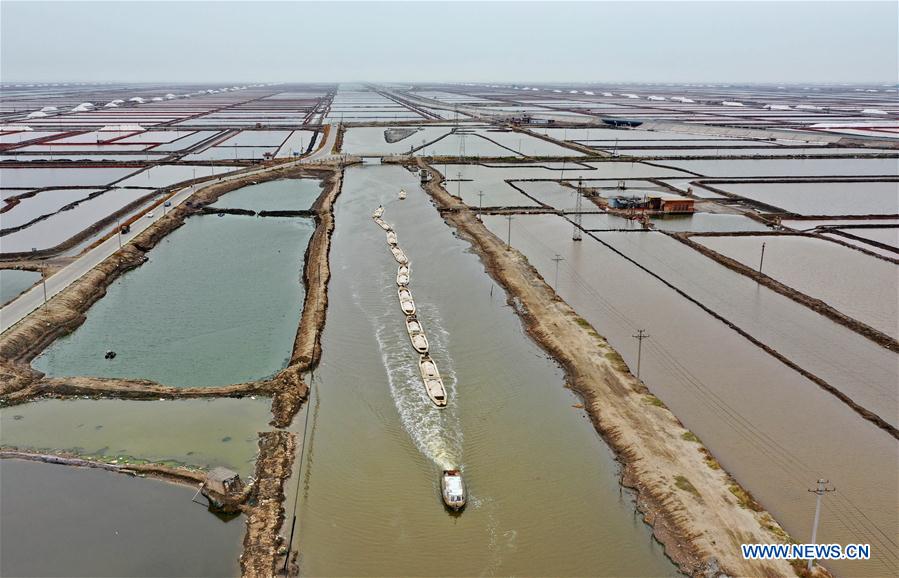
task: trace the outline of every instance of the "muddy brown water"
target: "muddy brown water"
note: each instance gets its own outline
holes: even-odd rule
[[[717,263],[676,240],[659,233],[632,234],[616,233],[595,233],[596,237],[604,241],[785,356],[801,367],[837,388],[863,407],[877,414],[895,427],[899,422],[899,387],[899,356],[852,331],[783,296],[757,284],[752,280]],[[840,274],[852,274],[841,269]]]
[[[670,576],[677,572],[635,513],[632,497],[618,486],[618,466],[572,394],[564,388],[562,371],[525,336],[519,320],[466,242],[456,239],[419,187],[415,175],[395,165],[348,169],[336,209],[336,225],[330,257],[333,268],[321,364],[311,379],[316,389],[299,493],[297,533],[302,575],[549,575]],[[384,233],[369,217],[378,203],[386,207],[384,218],[395,226],[401,246],[412,260],[412,292],[449,394],[449,408],[438,411],[425,396],[397,300],[395,278],[397,265],[389,252]],[[449,515],[440,500],[438,486],[440,468],[461,466],[469,489],[469,503],[461,515]],[[400,187],[410,192],[407,201],[396,200]],[[287,499],[288,526],[294,500]],[[293,427],[302,430],[302,413]]]
[[[240,573],[238,561],[244,532],[243,517],[238,517],[226,522],[208,513],[205,507],[190,501],[196,489],[151,479],[141,479],[106,471],[8,459],[0,460],[0,509],[3,527],[0,533],[0,575],[23,577],[211,577],[234,576]]]
[[[561,255],[558,293],[616,347],[630,367],[636,367],[636,342],[631,335],[645,328],[651,337],[644,342],[641,378],[704,443],[716,457],[787,529],[798,542],[808,541],[815,504],[806,490],[820,477],[829,479],[839,490],[825,498],[818,540],[841,543],[870,542],[875,555],[868,562],[833,562],[828,565],[842,576],[882,576],[899,574],[899,558],[896,498],[899,488],[899,456],[895,440],[836,399],[652,277],[586,235],[581,243],[572,242],[572,225],[558,216],[518,215],[513,223],[512,241],[547,280],[554,280],[554,255]],[[484,221],[494,233],[505,239],[508,224],[502,216],[484,216]],[[756,310],[757,300],[748,300],[746,315]],[[793,314],[789,308],[782,313],[789,322]],[[847,352],[833,354],[844,360]]]
[[[761,244],[765,243],[764,273],[777,280],[810,296],[821,299],[838,310],[895,338],[899,337],[899,320],[897,296],[899,292],[899,267],[895,264],[838,244],[815,238],[792,236],[754,236],[750,237],[694,237],[693,240],[753,268],[758,268],[761,252]]]

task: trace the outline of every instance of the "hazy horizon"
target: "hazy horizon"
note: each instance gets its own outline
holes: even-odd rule
[[[0,5],[0,79],[4,82],[386,82],[569,83],[892,84],[899,81],[899,4],[892,2],[424,2],[28,2],[4,0]]]

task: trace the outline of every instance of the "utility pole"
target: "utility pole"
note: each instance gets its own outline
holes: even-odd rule
[[[457,171],[457,197],[461,198],[461,184],[462,176],[461,171]]]
[[[46,266],[44,261],[42,261],[41,264],[42,283],[43,287],[44,302],[44,306],[46,306],[48,300],[46,282]]]
[[[558,289],[558,283],[559,263],[565,259],[558,254],[554,254],[556,255],[552,259],[555,263],[555,277],[553,289],[557,291]]]
[[[582,239],[581,229],[582,221],[582,180],[579,178],[577,188],[577,195],[574,219],[574,226],[572,240],[575,241],[581,241]]]
[[[763,242],[761,246],[761,253],[759,266],[758,271],[759,274],[763,273],[762,272],[762,268],[764,256],[765,248],[765,242]]]
[[[636,376],[638,380],[640,377],[641,364],[642,350],[642,341],[650,336],[646,334],[644,329],[638,329],[638,333],[632,336],[638,340],[638,348],[637,367]]]
[[[506,216],[508,222],[507,243],[507,250],[509,250],[511,246],[510,242],[511,238],[511,224],[513,219],[513,215],[510,214]]]
[[[120,250],[122,247],[122,233],[121,229],[120,220],[119,218],[116,219],[117,233],[119,248]]]
[[[478,220],[482,220],[481,214],[482,210],[483,202],[483,198],[484,194],[482,190],[479,190],[478,194],[479,198],[479,207]]]
[[[811,544],[816,544],[816,537],[820,516],[820,512],[822,497],[827,493],[836,491],[836,488],[827,488],[826,486],[829,482],[828,480],[818,479],[816,489],[808,489],[807,491],[816,494],[816,507],[811,538]],[[814,563],[814,559],[809,559],[807,566],[807,570],[811,572]]]

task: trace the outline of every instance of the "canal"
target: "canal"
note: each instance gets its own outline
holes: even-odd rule
[[[311,379],[316,391],[298,510],[298,544],[303,575],[560,575],[671,576],[677,573],[636,513],[631,495],[618,484],[618,465],[572,393],[565,389],[563,372],[524,333],[518,317],[507,304],[504,291],[487,276],[480,261],[440,218],[413,174],[398,166],[348,168],[336,209],[336,227],[332,246],[328,320],[322,337],[322,362]],[[380,203],[386,207],[384,219],[393,224],[412,265],[412,290],[437,363],[447,385],[449,405],[438,411],[425,396],[397,300],[395,280],[396,267],[382,231],[369,216]],[[439,498],[438,479],[441,468],[461,466],[469,488],[469,504],[461,515],[449,515]],[[407,201],[396,200],[400,187],[410,192]],[[289,496],[286,507],[289,521],[294,497]]]

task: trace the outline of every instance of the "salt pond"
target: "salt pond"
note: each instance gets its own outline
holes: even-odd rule
[[[72,334],[56,341],[33,363],[36,368],[55,376],[88,375],[150,379],[173,386],[215,386],[263,378],[283,368],[289,358],[302,307],[304,292],[301,280],[304,253],[314,228],[310,219],[204,215],[191,218],[149,253],[150,261],[114,282],[107,294],[87,312],[87,321]],[[119,354],[112,360],[104,359],[104,352],[112,348]]]

